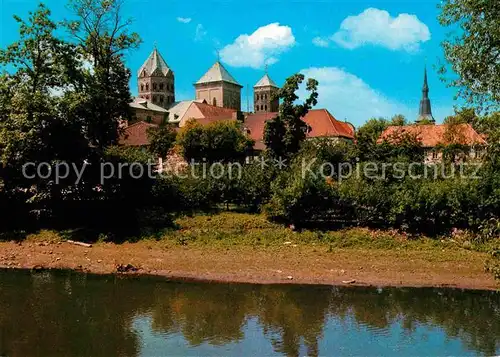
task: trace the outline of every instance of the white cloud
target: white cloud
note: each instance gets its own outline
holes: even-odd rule
[[[374,8],[368,8],[358,15],[345,18],[341,24],[339,29],[331,38],[334,42],[343,47],[350,49],[354,49],[367,44],[382,46],[392,50],[404,50],[409,52],[413,52],[419,49],[419,44],[428,41],[431,37],[429,28],[414,15],[403,13],[394,18],[387,11]]]
[[[411,107],[397,101],[389,98],[371,87],[360,78],[338,67],[311,67],[300,71],[306,78],[313,78],[319,81],[318,91],[319,95],[317,108],[326,108],[339,120],[347,120],[356,126],[360,125],[372,117],[391,117],[396,114],[400,113],[406,116],[409,120],[413,120],[418,110],[418,103],[414,103]],[[299,97],[303,99],[306,94],[305,89],[301,87]]]
[[[316,37],[314,38],[313,38],[312,42],[315,46],[322,47],[329,47],[329,43],[328,40],[320,37]]]
[[[290,48],[295,44],[295,38],[290,27],[286,26],[282,26],[278,23],[272,23],[259,28],[251,34],[243,34],[237,37],[233,43],[226,46],[220,52],[223,61],[235,67],[244,67],[259,68],[266,64],[272,64],[278,62],[278,55]]]
[[[198,24],[196,27],[195,36],[195,41],[200,41],[206,36],[207,32],[202,24]]]
[[[192,19],[191,18],[177,17],[177,21],[183,23],[188,24],[186,23],[190,23]]]

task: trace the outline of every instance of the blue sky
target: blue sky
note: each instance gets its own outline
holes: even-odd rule
[[[218,50],[222,62],[234,77],[244,86],[249,86],[250,104],[252,96],[252,87],[264,73],[264,65],[268,62],[268,73],[280,86],[288,76],[299,71],[320,81],[318,107],[327,108],[339,120],[348,120],[357,126],[374,116],[391,116],[400,112],[413,121],[417,115],[423,77],[423,69],[426,59],[429,75],[430,96],[436,121],[440,122],[453,112],[455,90],[442,83],[434,67],[442,56],[440,44],[447,30],[440,27],[436,19],[439,12],[436,1],[421,0],[377,1],[354,0],[342,1],[310,0],[306,1],[264,0],[242,1],[197,1],[125,0],[124,16],[133,18],[132,30],[139,33],[143,41],[139,49],[126,53],[126,61],[133,74],[131,92],[137,94],[135,73],[150,53],[155,43],[169,65],[175,72],[177,100],[194,98],[193,85],[216,60]],[[11,15],[16,14],[24,18],[29,10],[33,10],[39,2],[32,0],[0,0],[1,8],[0,44],[2,48],[17,39],[18,28]],[[63,0],[46,0],[55,21],[71,16]],[[242,91],[242,109],[246,110],[246,87]]]

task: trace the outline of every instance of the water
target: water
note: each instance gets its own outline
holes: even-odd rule
[[[446,289],[349,288],[306,286],[271,286],[169,282],[159,278],[100,276],[78,274],[73,272],[39,273],[0,270],[0,356],[151,356],[180,355],[203,356],[218,355],[259,356],[282,355],[294,356],[315,355],[390,355],[397,356],[412,355],[500,355],[500,294],[493,292]]]

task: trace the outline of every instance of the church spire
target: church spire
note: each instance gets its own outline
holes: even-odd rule
[[[424,121],[428,121],[435,124],[435,120],[432,115],[431,104],[430,100],[428,96],[429,92],[427,77],[426,65],[424,68],[424,81],[422,89],[422,97],[420,101],[419,114],[417,119],[417,123]]]

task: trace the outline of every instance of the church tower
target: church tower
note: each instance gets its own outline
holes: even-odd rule
[[[234,109],[241,112],[241,89],[242,87],[218,60],[194,85],[196,93],[196,99],[204,99],[209,104],[215,106]]]
[[[152,103],[167,109],[175,100],[174,73],[169,67],[159,52],[156,47],[138,71],[138,89],[139,97],[151,101]]]
[[[279,108],[279,98],[273,97],[279,88],[274,81],[270,78],[267,73],[254,85],[254,112],[257,113],[274,112],[278,112]]]
[[[428,96],[429,90],[427,79],[427,74],[426,67],[424,67],[424,81],[422,91],[422,97],[420,101],[419,112],[418,118],[417,118],[416,122],[419,123],[423,121],[428,121],[435,124],[435,120],[432,115],[431,104],[430,100]]]

